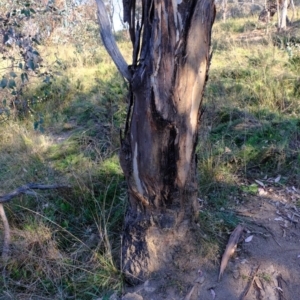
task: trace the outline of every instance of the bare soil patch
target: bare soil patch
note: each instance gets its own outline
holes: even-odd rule
[[[158,300],[162,299],[207,300],[218,299],[223,300],[234,299],[257,300],[294,300],[299,299],[300,291],[299,279],[300,275],[300,233],[299,229],[300,211],[298,207],[300,196],[300,191],[293,187],[271,187],[260,188],[257,195],[247,195],[243,204],[237,203],[232,209],[240,218],[242,225],[245,229],[236,251],[230,260],[220,281],[218,280],[219,272],[219,264],[204,259],[189,244],[174,252],[173,257],[174,264],[171,270],[161,270],[146,282],[136,287],[126,287],[124,299]],[[253,236],[248,243],[249,236]],[[216,261],[221,261],[217,257]]]

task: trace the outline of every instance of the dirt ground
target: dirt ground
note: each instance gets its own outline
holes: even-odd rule
[[[162,299],[179,300],[211,300],[215,299],[222,300],[295,300],[300,299],[300,211],[299,207],[300,191],[293,187],[279,186],[271,183],[265,184],[259,180],[260,186],[257,195],[247,195],[246,203],[237,203],[231,208],[239,217],[244,230],[240,238],[236,251],[229,261],[222,278],[218,280],[220,264],[204,261],[194,252],[186,250],[186,255],[180,257],[174,254],[174,264],[177,268],[158,274],[143,284],[135,287],[127,287],[123,300],[158,300]]]
[[[159,300],[163,299],[176,300],[300,300],[300,190],[292,186],[282,185],[279,177],[277,178],[255,181],[259,186],[257,194],[253,195],[248,194],[231,206],[230,211],[237,215],[244,230],[239,240],[236,251],[232,255],[220,280],[219,276],[221,257],[216,258],[213,262],[204,259],[187,245],[173,255],[174,267],[169,270],[162,270],[144,283],[135,287],[125,287],[124,294],[121,300]],[[254,32],[247,35],[239,35],[238,40],[261,40],[265,34]],[[110,300],[115,300],[119,299],[116,295],[112,295]]]

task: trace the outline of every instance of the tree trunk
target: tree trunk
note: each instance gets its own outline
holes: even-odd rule
[[[226,22],[227,16],[227,0],[222,0],[222,16],[223,22]]]
[[[294,0],[290,0],[290,4],[292,8],[292,16],[290,22],[290,24],[292,24],[294,20],[295,10]]]
[[[211,30],[215,15],[214,0],[169,1],[155,0],[142,0],[142,19],[140,24],[136,19],[135,1],[123,0],[124,12],[124,22],[128,23],[133,49],[133,59],[129,76],[120,64],[118,67],[119,57],[114,60],[123,76],[129,81],[129,106],[125,131],[121,139],[120,161],[128,184],[129,205],[125,220],[122,249],[122,269],[133,284],[145,279],[152,273],[171,262],[173,248],[186,241],[198,212],[197,199],[197,184],[195,150],[198,133],[201,103],[210,61],[210,52]],[[101,14],[101,0],[97,0],[101,35],[104,40],[110,33],[104,31],[104,18]],[[108,49],[109,53],[114,52]]]
[[[279,14],[278,27],[278,31],[285,30],[287,25],[287,13],[288,1],[286,0],[283,0],[279,1],[278,10],[279,8]]]

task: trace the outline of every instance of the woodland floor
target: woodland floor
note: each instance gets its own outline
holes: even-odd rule
[[[171,299],[197,300],[195,299],[208,300],[216,299],[225,300],[234,299],[257,300],[294,300],[299,299],[300,291],[299,279],[300,275],[300,235],[299,228],[300,212],[295,203],[300,199],[300,191],[292,187],[275,187],[271,180],[259,189],[258,195],[248,196],[244,201],[238,202],[230,209],[240,216],[241,224],[245,229],[235,253],[230,260],[220,281],[218,280],[219,272],[219,265],[203,260],[194,252],[181,257],[174,257],[174,262],[176,259],[177,270],[166,270],[140,286],[125,289],[127,293],[122,299],[150,300]],[[250,242],[244,242],[250,236],[254,236]]]
[[[201,126],[198,152],[202,151],[199,161],[200,205],[199,222],[187,238],[189,242],[173,250],[170,269],[161,269],[144,283],[134,287],[123,285],[123,275],[113,262],[112,257],[119,259],[120,240],[126,200],[126,187],[118,161],[119,129],[126,115],[123,80],[117,76],[103,49],[99,56],[99,66],[87,65],[79,72],[73,64],[78,58],[66,56],[64,60],[69,67],[63,81],[57,80],[51,90],[53,100],[41,104],[41,110],[47,108],[49,115],[45,114],[45,138],[42,132],[26,130],[22,126],[4,127],[6,133],[0,132],[0,161],[1,193],[6,193],[27,182],[68,182],[74,187],[72,191],[62,192],[51,191],[22,197],[7,205],[12,231],[12,253],[5,276],[0,276],[0,299],[25,299],[150,300],[300,300],[300,126],[299,115],[300,83],[299,79],[300,59],[296,55],[290,60],[285,48],[280,50],[264,29],[257,29],[254,22],[246,20],[233,20],[227,23],[215,25],[214,53],[208,85],[203,120]],[[219,276],[221,259],[231,232],[239,223],[244,229],[235,252],[230,259],[220,281]],[[287,34],[294,35],[293,31],[300,28],[299,22]],[[124,53],[131,53],[124,42]],[[85,80],[78,76],[85,69]],[[0,250],[4,239],[0,235]],[[61,99],[55,100],[61,92]]]
[[[240,197],[232,199],[231,204],[225,209],[237,216],[244,230],[234,254],[229,261],[222,278],[218,281],[221,257],[216,257],[214,261],[205,259],[196,251],[191,250],[188,245],[179,251],[180,255],[174,255],[174,267],[170,270],[161,270],[145,283],[135,287],[125,287],[123,300],[158,300],[162,299],[179,300],[215,300],[295,300],[300,299],[300,213],[299,205],[300,197],[300,190],[292,185],[299,186],[296,182],[285,185],[281,184],[282,178],[265,178],[252,178],[252,182],[257,183],[259,187],[257,193],[240,195]],[[253,32],[249,35],[241,34],[237,39],[250,41],[263,39],[263,33],[254,34]],[[206,210],[205,203],[200,210]],[[114,294],[111,299],[118,299]]]

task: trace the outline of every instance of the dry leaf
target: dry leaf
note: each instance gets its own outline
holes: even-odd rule
[[[258,188],[258,193],[260,196],[264,196],[268,195],[268,192],[263,188]]]
[[[250,276],[246,287],[244,291],[240,297],[239,300],[244,300],[248,293],[250,289],[253,284],[256,277],[258,271],[260,267],[260,265],[258,265],[256,269],[252,271]]]
[[[275,183],[278,183],[280,181],[281,177],[281,175],[278,175],[274,180]]]
[[[256,183],[263,187],[265,187],[264,183],[258,180],[255,180]]]
[[[235,251],[241,234],[244,228],[240,225],[238,225],[231,234],[224,253],[222,257],[219,275],[219,280],[220,280],[227,265],[230,258],[233,254]]]
[[[225,146],[225,151],[223,152],[227,153],[231,153],[232,151],[230,148],[226,147]]]
[[[234,279],[238,279],[240,275],[240,273],[238,269],[234,269],[233,271],[233,275]]]
[[[247,243],[252,241],[253,237],[253,235],[251,235],[245,239],[246,244]]]
[[[211,288],[210,290],[212,297],[213,300],[216,298],[216,294],[214,290]]]
[[[254,281],[257,287],[261,290],[263,290],[263,287],[259,279],[260,278],[255,277]]]

